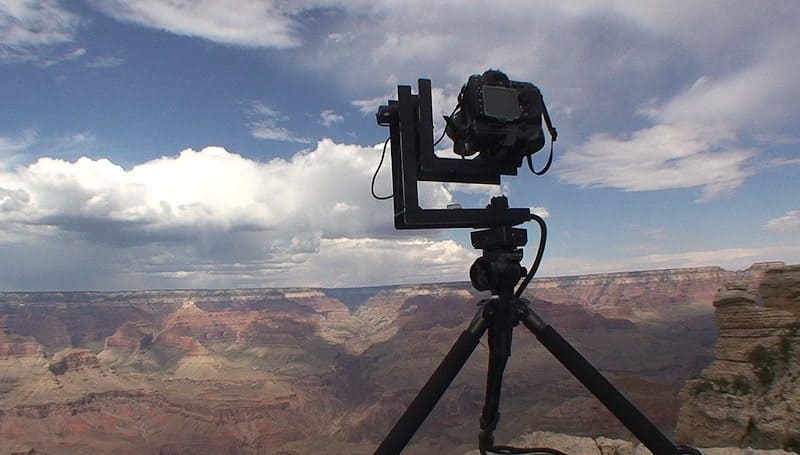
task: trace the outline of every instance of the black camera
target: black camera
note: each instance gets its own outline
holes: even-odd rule
[[[498,185],[502,175],[516,175],[524,157],[528,158],[528,165],[535,174],[542,175],[548,170],[552,161],[552,143],[556,138],[556,132],[551,122],[540,92],[532,83],[511,81],[503,72],[490,70],[481,75],[473,75],[462,88],[458,104],[450,116],[444,116],[447,124],[445,131],[454,141],[454,150],[461,158],[439,157],[434,151],[431,92],[431,80],[418,79],[418,94],[413,94],[410,86],[398,85],[398,99],[380,107],[376,115],[377,123],[390,129],[393,190],[395,225],[396,229],[431,229],[468,227],[479,228],[517,225],[532,219],[528,208],[508,208],[507,204],[495,204],[483,209],[422,209],[419,204],[417,181],[473,183]],[[533,169],[531,155],[541,149],[545,142],[542,129],[543,117],[551,137],[551,152],[543,169],[539,171]],[[468,159],[464,157],[475,154],[476,158]]]
[[[447,124],[446,133],[454,142],[453,152],[464,157],[479,154],[475,159],[489,164],[503,166],[510,165],[516,167],[521,166],[523,157],[528,157],[543,148],[545,141],[542,125],[542,117],[546,121],[553,140],[557,137],[552,126],[540,91],[536,86],[528,82],[511,81],[503,72],[496,70],[489,70],[480,75],[471,75],[459,94],[459,103],[452,116],[445,117]]]

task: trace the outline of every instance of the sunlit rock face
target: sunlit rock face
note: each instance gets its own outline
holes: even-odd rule
[[[602,437],[591,438],[557,433],[539,431],[523,435],[514,441],[513,445],[517,447],[545,447],[559,450],[568,454],[593,455],[653,455],[644,445],[625,440]],[[703,447],[701,452],[705,455],[789,455],[793,452],[781,450],[762,450],[749,448],[729,447]],[[479,451],[475,450],[466,453],[463,455],[479,455]]]
[[[479,302],[487,297],[463,283],[347,289],[265,289],[58,293],[0,293],[0,452],[93,453],[313,453],[371,453],[477,311]],[[687,378],[709,364],[717,337],[711,295],[729,279],[744,281],[752,292],[772,263],[736,273],[715,268],[631,272],[536,280],[527,295],[535,309],[669,434],[674,427],[679,407],[678,391]],[[520,326],[515,332],[513,348],[503,387],[501,435],[525,434],[536,429],[590,436],[631,438],[627,431]],[[479,346],[419,432],[408,453],[462,453],[473,447],[483,396],[488,349]]]
[[[800,451],[800,337],[800,266],[789,266],[768,270],[755,290],[740,282],[729,283],[715,295],[716,321],[720,331],[714,359],[702,372],[698,378],[688,381],[681,393],[684,404],[681,409],[677,426],[677,434],[685,440],[703,446],[733,445],[766,448],[789,447]]]

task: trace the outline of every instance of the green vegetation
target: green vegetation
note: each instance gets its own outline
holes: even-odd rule
[[[768,386],[773,382],[776,376],[777,357],[773,351],[764,346],[758,346],[750,352],[749,359],[753,366],[756,374],[762,385]]]
[[[780,349],[781,359],[784,364],[788,364],[791,360],[793,352],[793,338],[797,336],[800,329],[800,325],[795,324],[790,327],[788,332],[781,338],[780,343]]]
[[[771,385],[775,380],[779,372],[787,369],[792,359],[794,347],[794,340],[800,330],[800,325],[795,324],[780,338],[777,348],[773,349],[763,346],[759,346],[752,350],[749,355],[749,359],[758,378],[761,384],[765,386]]]

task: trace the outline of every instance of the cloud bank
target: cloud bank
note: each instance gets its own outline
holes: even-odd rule
[[[369,185],[381,148],[339,144],[326,139],[286,160],[253,161],[219,147],[183,151],[177,156],[163,157],[126,169],[106,159],[81,158],[74,162],[48,158],[0,174],[0,249],[9,257],[25,258],[24,274],[19,270],[21,263],[3,261],[0,272],[2,288],[35,287],[40,274],[67,258],[96,265],[95,277],[64,285],[66,289],[90,287],[133,287],[323,285],[327,286],[367,284],[382,280],[405,282],[460,279],[472,254],[454,242],[403,235],[392,228],[391,204],[373,200],[369,194]],[[443,207],[452,201],[452,193],[443,185],[429,185],[420,189],[424,205]],[[379,192],[391,192],[388,171],[375,183]],[[102,277],[106,286],[94,283]]]

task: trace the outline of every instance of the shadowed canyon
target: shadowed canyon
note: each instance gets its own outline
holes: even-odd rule
[[[468,283],[345,289],[265,289],[102,292],[0,292],[0,453],[245,453],[292,454],[320,453],[371,454],[475,313],[477,303],[489,295],[474,291]],[[740,272],[711,267],[534,279],[526,294],[535,309],[670,436],[693,438],[686,428],[675,431],[682,403],[692,393],[681,390],[688,379],[723,377],[714,350],[720,334],[715,316],[715,294],[729,282],[738,282],[733,291],[757,290],[767,271],[783,268],[781,263],[760,263]],[[633,438],[526,330],[518,328],[504,382],[498,444],[535,430],[629,439]],[[404,454],[465,453],[476,445],[488,349],[480,345]],[[715,423],[702,416],[693,416],[694,425]],[[749,304],[761,304],[754,293]]]

